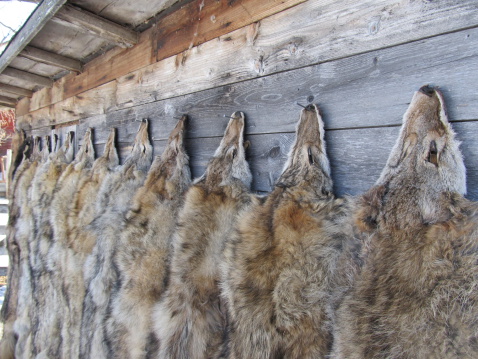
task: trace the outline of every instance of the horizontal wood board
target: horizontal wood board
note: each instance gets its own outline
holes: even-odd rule
[[[101,155],[110,126],[118,128],[118,148],[122,161],[128,155],[141,117],[150,119],[150,132],[156,155],[161,153],[178,116],[186,112],[190,117],[186,142],[194,178],[202,175],[210,157],[219,143],[227,122],[224,116],[241,109],[246,115],[246,137],[251,143],[248,156],[254,179],[253,191],[269,192],[281,171],[294,138],[294,130],[301,109],[295,103],[319,103],[325,121],[327,148],[331,163],[336,195],[355,194],[365,192],[378,178],[398,135],[402,117],[415,91],[423,84],[439,85],[445,96],[450,117],[460,140],[468,172],[468,197],[478,201],[478,144],[474,139],[478,131],[478,19],[470,2],[447,1],[437,4],[414,2],[408,5],[421,11],[418,17],[406,11],[397,3],[382,14],[376,30],[354,44],[350,21],[353,14],[341,11],[335,21],[344,23],[326,41],[318,36],[313,44],[313,30],[306,25],[312,20],[305,18],[301,25],[296,12],[313,6],[331,10],[332,3],[310,0],[270,18],[281,19],[289,34],[282,34],[284,42],[275,49],[280,52],[286,47],[296,52],[305,42],[289,36],[294,24],[303,32],[306,46],[315,46],[313,52],[273,54],[278,58],[289,59],[294,65],[267,70],[252,76],[240,66],[252,65],[243,55],[241,46],[251,41],[256,55],[270,50],[264,39],[267,19],[192,49],[186,54],[168,59],[129,75],[64,100],[58,95],[56,104],[25,114],[21,119],[25,125],[34,125],[34,133],[49,132],[50,125],[79,119],[78,134],[79,145],[86,127],[93,127],[97,155]],[[366,7],[376,9],[373,4],[362,0],[357,6],[363,19]],[[397,24],[393,31],[386,27],[387,21],[404,26],[400,40],[392,31],[400,32]],[[376,37],[383,30],[390,36]],[[211,73],[207,68],[222,64]],[[367,23],[356,19],[354,25]],[[56,93],[61,93],[62,87],[57,85]],[[276,45],[277,33],[271,36]],[[222,56],[225,45],[227,49],[227,56]],[[408,41],[415,36],[421,36],[415,41]],[[236,60],[231,56],[238,49]],[[463,17],[457,21],[459,11]]]
[[[224,19],[225,24],[232,23],[222,33],[232,32],[195,47],[196,36],[173,37],[168,46],[158,44],[164,37],[163,32],[175,30],[166,24],[164,30],[159,23],[154,29],[160,36],[156,37],[146,30],[138,46],[119,53],[113,50],[113,54],[106,54],[96,63],[86,67],[85,72],[64,82],[61,94],[46,95],[42,92],[52,92],[56,89],[39,91],[38,95],[44,101],[33,101],[31,111],[65,99],[112,80],[118,81],[117,104],[123,106],[132,106],[139,103],[151,102],[223,85],[345,57],[475,26],[478,21],[478,9],[474,0],[429,2],[420,1],[406,2],[395,0],[364,0],[360,1],[310,0],[286,10],[234,31],[234,24],[244,25],[243,16],[235,17],[234,7],[229,13],[230,20]],[[198,24],[207,23],[206,33],[221,23],[205,22],[205,17]],[[181,47],[172,52],[176,45],[174,40],[181,40]],[[234,1],[232,6],[240,5],[245,2]],[[214,30],[214,36],[218,36],[221,32]],[[202,12],[208,9],[207,0]],[[211,6],[215,6],[216,2],[211,0]],[[203,36],[199,32],[197,38]]]

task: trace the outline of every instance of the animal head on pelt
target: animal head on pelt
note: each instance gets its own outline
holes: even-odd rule
[[[379,222],[383,228],[396,229],[411,229],[415,225],[436,223],[447,219],[449,215],[447,208],[440,205],[443,194],[448,193],[457,193],[463,196],[466,192],[466,171],[458,142],[448,120],[443,95],[435,88],[428,86],[423,86],[415,94],[403,118],[403,123],[399,137],[375,186],[361,198],[365,209],[359,214],[359,223],[364,229],[369,230],[375,228]]]
[[[168,196],[178,196],[185,191],[190,182],[191,176],[189,166],[189,157],[185,151],[184,142],[184,136],[186,127],[186,123],[188,119],[187,115],[183,115],[177,123],[169,136],[168,143],[161,156],[153,165],[155,169],[150,171],[153,175],[148,177],[147,181],[157,181],[158,174],[162,175],[166,181],[164,185],[164,194],[168,193]]]
[[[218,186],[229,185],[235,182],[240,182],[248,188],[250,187],[252,180],[252,176],[245,155],[243,132],[245,124],[243,112],[234,112],[231,117],[222,140],[213,157],[209,162],[205,175],[199,180],[204,179],[207,187],[214,188]]]
[[[308,191],[312,185],[321,195],[326,195],[331,194],[333,185],[330,173],[330,166],[326,151],[324,136],[324,124],[322,120],[317,106],[312,104],[303,109],[296,130],[297,137],[290,152],[282,174],[277,182],[276,186],[281,187],[288,187],[301,185],[301,187],[307,186]]]

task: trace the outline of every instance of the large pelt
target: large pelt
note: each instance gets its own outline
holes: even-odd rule
[[[465,191],[465,170],[457,142],[447,118],[441,93],[431,88],[423,87],[415,95],[405,116],[400,136],[376,185],[361,198],[355,216],[357,226],[367,235],[362,252],[364,264],[352,288],[337,311],[333,358],[478,358],[478,265],[478,205],[463,198]]]
[[[81,328],[80,357],[103,358],[108,356],[110,344],[106,341],[105,323],[109,316],[108,309],[112,291],[119,286],[119,272],[114,262],[116,247],[120,234],[124,228],[124,217],[130,207],[132,198],[144,181],[152,160],[152,147],[149,141],[147,120],[144,120],[141,124],[131,152],[124,164],[104,178],[97,196],[95,219],[86,228],[90,235],[95,236],[94,245],[91,254],[87,256],[84,266],[84,278],[86,290],[83,306],[83,312]]]
[[[325,148],[323,123],[316,107],[311,105],[302,111],[297,130],[297,138],[283,172],[274,189],[264,202],[256,205],[239,218],[236,234],[226,247],[223,269],[223,295],[229,309],[230,331],[230,358],[323,358],[328,354],[332,341],[327,307],[333,288],[333,276],[342,250],[352,230],[352,226],[348,224],[349,205],[346,201],[335,199],[332,193],[332,182]]]
[[[118,243],[115,262],[120,274],[120,288],[113,296],[111,306],[111,315],[107,324],[107,330],[111,356],[115,358],[135,358],[157,357],[158,343],[153,331],[152,311],[154,304],[158,302],[165,289],[169,275],[170,254],[172,247],[172,238],[176,225],[176,219],[184,198],[184,193],[190,182],[189,162],[183,143],[186,115],[178,123],[170,135],[168,145],[161,156],[157,156],[151,167],[144,185],[138,190],[126,215],[126,221]]]
[[[55,307],[57,315],[61,317],[61,340],[60,357],[79,358],[79,341],[83,299],[85,291],[83,277],[77,274],[82,272],[82,263],[77,263],[75,250],[72,244],[73,234],[76,227],[77,208],[72,200],[77,192],[79,183],[82,177],[86,176],[94,161],[94,151],[92,141],[92,130],[88,129],[85,134],[82,145],[73,162],[66,167],[58,181],[51,205],[50,221],[53,227],[53,244],[49,252],[49,258],[55,269],[52,277],[53,285],[61,288],[55,302],[49,303]]]
[[[52,151],[46,162],[40,165],[31,184],[31,204],[33,213],[35,229],[31,244],[30,260],[32,264],[32,275],[35,281],[34,302],[35,304],[30,314],[32,323],[35,329],[32,340],[32,356],[36,355],[40,358],[57,356],[60,345],[60,318],[57,314],[57,310],[54,306],[59,288],[53,285],[53,268],[49,260],[49,255],[53,242],[53,229],[50,216],[51,204],[59,178],[73,158],[74,151],[73,140],[73,133],[68,133],[61,148],[57,135],[53,136]]]
[[[191,359],[196,358],[217,358],[221,353],[227,326],[226,310],[220,296],[219,282],[220,278],[219,266],[222,260],[223,245],[231,236],[237,216],[251,204],[251,197],[248,190],[252,178],[245,158],[243,143],[244,118],[242,113],[235,113],[227,128],[223,139],[213,158],[209,162],[205,175],[201,178],[187,191],[184,206],[179,215],[177,231],[174,238],[174,249],[169,286],[165,295],[155,309],[154,318],[156,332],[160,342],[160,351],[159,358]]]
[[[16,240],[16,223],[20,215],[20,207],[21,203],[17,199],[20,193],[18,184],[24,172],[28,169],[30,162],[28,159],[28,155],[33,145],[25,135],[23,131],[16,131],[12,140],[12,147],[13,151],[12,162],[9,173],[10,190],[9,191],[9,219],[7,225],[6,245],[9,256],[8,281],[7,289],[1,311],[1,317],[3,324],[3,336],[0,345],[0,358],[13,359],[14,357],[17,338],[13,328],[17,315],[18,292],[20,277],[20,249]]]

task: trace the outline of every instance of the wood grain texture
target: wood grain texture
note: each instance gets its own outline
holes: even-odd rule
[[[3,52],[0,57],[0,74],[4,71],[11,62],[35,36],[51,18],[61,7],[67,0],[45,0],[40,3],[35,10],[22,27],[10,42],[6,49]]]
[[[60,100],[73,96],[127,74],[162,59],[179,53],[195,45],[235,30],[243,26],[280,11],[305,0],[270,0],[258,2],[251,0],[233,1],[200,0],[189,3],[175,12],[167,16],[152,28],[145,31],[140,36],[138,45],[132,48],[121,51],[114,49],[102,56],[101,61],[86,65],[83,73],[64,82],[65,89]],[[33,110],[55,103],[55,97],[41,96],[46,100]],[[252,4],[258,9],[251,11]],[[43,92],[49,92],[46,88]]]
[[[304,3],[219,38],[189,49],[173,58],[168,58],[122,77],[118,78],[118,105],[130,106],[140,103],[150,102],[259,77],[352,55],[465,28],[476,25],[478,21],[478,9],[473,1],[458,2],[454,1],[429,2],[425,5],[421,2],[381,1],[316,1]]]
[[[31,97],[33,93],[32,91],[27,89],[15,86],[0,83],[0,91],[4,93],[8,93],[21,96]]]
[[[191,119],[187,137],[202,137],[221,136],[225,128],[223,115],[229,115],[238,109],[246,113],[246,134],[294,132],[299,108],[295,103],[318,103],[323,114],[326,128],[331,130],[340,129],[399,125],[413,93],[425,83],[439,85],[446,98],[450,119],[457,121],[478,119],[478,92],[474,82],[478,75],[478,29],[471,29],[394,47],[248,81],[114,111],[97,108],[104,116],[84,121],[86,127],[90,123],[104,139],[108,136],[109,126],[123,128],[118,133],[120,141],[132,142],[136,131],[127,128],[130,120],[151,119],[151,135],[157,139],[166,139],[175,122],[174,117],[187,113]],[[427,53],[427,60],[423,61],[423,53]],[[87,109],[88,113],[94,113],[94,109]],[[60,117],[53,114],[51,119]]]
[[[306,0],[273,0],[265,1],[243,0],[236,1],[224,0],[200,0],[189,3],[162,20],[159,25],[154,27],[153,38],[153,44],[157,61],[161,60],[196,46],[257,21],[305,1]]]
[[[92,1],[74,0],[69,2],[114,22],[121,24],[126,24],[130,27],[133,28],[146,21],[158,13],[177,2],[178,0],[146,0],[141,1],[119,0],[114,1],[108,0],[98,0]]]
[[[379,177],[398,135],[400,126],[361,129],[354,129],[326,131],[326,137],[327,150],[331,165],[335,193],[340,196],[361,194],[370,188]],[[257,192],[269,192],[278,178],[287,159],[287,155],[294,140],[295,133],[289,133],[262,134],[245,136],[252,143],[247,151],[247,156],[253,176],[252,189]],[[475,135],[478,131],[478,121],[473,121],[453,123],[452,125],[462,143],[461,147],[467,168],[468,198],[478,201],[478,145],[474,140]],[[186,140],[186,148],[190,158],[190,164],[193,178],[199,178],[204,172],[208,161],[220,143],[221,137],[211,137],[207,138],[190,138]],[[131,148],[131,143],[119,141],[118,145],[120,157],[123,162]],[[167,141],[163,140],[153,140],[155,156],[161,154]],[[100,156],[104,143],[96,137],[99,133],[95,132],[95,150]],[[80,139],[84,131],[83,127],[79,125],[78,130]]]
[[[27,58],[31,60],[39,62],[58,67],[64,69],[77,72],[81,72],[82,68],[82,63],[78,60],[67,57],[54,53],[30,46],[26,46],[19,55]]]
[[[46,77],[52,77],[59,73],[63,71],[63,69],[58,67],[47,64],[37,62],[19,55],[11,62],[11,66],[17,69],[29,72],[38,75]]]
[[[55,17],[78,26],[85,31],[102,38],[121,47],[133,47],[138,41],[138,33],[130,29],[89,12],[83,10],[77,7],[69,5],[64,5],[55,15]]]
[[[84,93],[70,98],[65,101],[38,110],[24,115],[33,128],[56,125],[94,116],[98,114],[104,114],[108,112],[113,112],[116,108],[114,99],[114,95],[116,88],[116,82],[111,82]]]
[[[30,83],[36,85],[47,87],[52,87],[53,81],[47,77],[42,76],[38,75],[25,71],[16,69],[12,67],[7,67],[2,73],[2,75],[16,79],[19,79]]]
[[[82,60],[98,49],[104,48],[108,43],[104,40],[88,33],[85,33],[78,28],[74,28],[63,22],[57,21],[53,17],[30,43],[30,45],[39,48],[65,56],[73,58],[78,60]]]
[[[14,106],[17,104],[17,100],[16,98],[2,95],[0,95],[0,102],[5,105],[9,105]]]

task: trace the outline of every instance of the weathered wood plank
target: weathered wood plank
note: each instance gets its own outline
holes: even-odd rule
[[[29,44],[29,45],[72,58],[82,60],[95,52],[100,48],[104,48],[108,46],[108,42],[101,38],[84,32],[79,29],[75,28],[63,21],[55,21],[55,18],[52,18]]]
[[[380,176],[381,171],[398,136],[400,126],[390,127],[326,131],[326,140],[328,154],[331,164],[335,193],[340,196],[347,194],[356,195],[364,192],[370,188]],[[290,149],[295,137],[295,133],[278,133],[245,136],[252,144],[246,152],[253,176],[252,190],[259,192],[269,192],[280,175]],[[478,143],[473,139],[478,131],[478,120],[468,122],[454,123],[453,127],[457,133],[458,138],[464,142],[461,147],[467,168],[468,198],[478,200]],[[212,137],[208,138],[192,138],[186,140],[186,146],[190,159],[192,174],[194,178],[200,177],[204,172],[208,161],[219,144],[222,137]],[[120,157],[124,160],[131,148],[131,142],[118,142]],[[155,155],[161,154],[167,140],[155,140],[154,145]],[[103,143],[96,142],[95,148],[99,156]],[[78,132],[81,139],[83,130],[79,127]]]
[[[306,0],[277,0],[263,1],[245,0],[239,1],[219,0],[202,0],[189,3],[160,22],[160,26],[156,26],[153,35],[156,59],[158,61],[191,48],[257,21],[305,1]]]
[[[146,21],[161,11],[169,7],[179,0],[146,0],[141,1],[119,0],[114,1],[108,0],[98,0],[92,1],[74,0],[69,3],[76,5],[100,16],[120,24],[128,24],[134,28]]]
[[[42,108],[34,112],[29,112],[26,116],[31,124],[34,128],[56,125],[94,116],[98,114],[104,114],[108,112],[113,112],[116,108],[114,96],[116,89],[116,82],[110,82],[79,95],[71,97],[66,100],[47,107]]]
[[[15,104],[13,104],[5,102],[0,101],[0,107],[2,107],[15,108]]]
[[[58,74],[64,71],[63,69],[55,66],[34,61],[19,55],[11,62],[10,67],[21,70],[48,78],[52,78]]]
[[[53,81],[47,77],[41,76],[21,70],[16,69],[11,67],[7,67],[7,68],[3,70],[2,75],[9,77],[16,78],[29,82],[33,84],[42,86],[47,87],[52,87]]]
[[[127,74],[134,70],[142,68],[154,62],[179,53],[198,43],[207,41],[217,36],[227,33],[296,4],[305,0],[290,0],[282,1],[272,0],[257,2],[250,0],[232,3],[229,7],[225,1],[207,0],[200,2],[194,1],[161,20],[157,25],[141,34],[139,44],[132,49],[105,55],[101,63],[97,62],[94,66],[87,65],[84,73],[65,83],[64,99]],[[249,7],[251,3],[259,4],[259,10],[252,15],[248,15],[245,5]],[[214,22],[210,20],[211,16],[218,16],[218,21],[214,17]],[[223,24],[229,24],[226,28]]]
[[[260,25],[255,24],[242,28],[216,40],[207,42],[184,52],[173,58],[168,58],[122,77],[118,78],[118,105],[129,106],[168,98],[266,75],[348,56],[469,27],[478,24],[478,9],[474,1],[416,2],[389,1],[321,1],[316,0],[304,3],[260,21]]]
[[[44,0],[38,6],[20,30],[11,41],[0,57],[0,73],[4,71],[11,62],[35,36],[55,13],[56,13],[67,0]]]
[[[172,96],[158,91],[158,87],[176,81],[178,86],[174,91],[169,91],[174,96],[269,74],[359,53],[473,26],[478,23],[478,11],[473,0],[433,2],[416,2],[404,3],[397,0],[363,1],[358,5],[353,1],[310,1],[263,20],[259,24],[240,29],[221,40],[210,41],[214,45],[196,47],[172,60],[168,59],[121,78],[122,90],[119,95],[120,102],[129,105],[140,102],[149,102]],[[131,64],[116,66],[107,55],[103,67],[97,68],[96,77],[90,79],[90,73],[64,84],[67,88],[62,98],[79,93],[144,65],[148,56],[139,56],[145,61],[135,66],[139,54],[126,52],[116,60]],[[50,96],[51,102],[59,98]],[[208,56],[212,50],[216,56]],[[50,104],[46,101],[41,107]],[[203,52],[208,52],[206,57]]]
[[[294,104],[298,101],[303,104],[311,101],[320,105],[327,129],[338,129],[373,126],[399,125],[413,93],[422,85],[429,83],[440,86],[445,95],[451,120],[461,121],[478,118],[478,96],[475,81],[478,76],[478,29],[471,29],[394,47],[331,62],[208,90],[111,112],[103,111],[107,116],[84,121],[98,128],[99,133],[105,140],[109,133],[108,127],[128,127],[128,121],[145,118],[151,119],[151,134],[158,139],[166,139],[176,120],[172,117],[186,113],[190,116],[187,137],[221,136],[225,127],[223,116],[238,110],[244,111],[246,115],[246,134],[289,132],[294,130],[300,108]],[[135,129],[125,129],[118,132],[120,140],[126,142],[134,140]],[[427,53],[427,61],[422,61],[423,53]]]
[[[59,10],[55,15],[55,17],[67,22],[75,24],[84,30],[115,44],[121,47],[133,47],[138,41],[138,33],[132,30],[94,14],[70,5],[66,5]]]
[[[121,74],[125,74],[129,72],[131,68],[140,68],[151,64],[152,50],[150,37],[148,35],[151,30],[140,35],[139,41],[137,45],[130,49],[115,48],[104,55],[86,64],[82,73],[68,79],[63,82],[63,88],[59,97],[55,99],[51,97],[51,102],[46,101],[39,103],[37,108],[41,108],[48,104],[60,101],[94,88],[113,80]]]
[[[28,59],[44,63],[58,67],[68,70],[77,72],[81,72],[82,68],[82,63],[78,60],[67,57],[54,53],[30,46],[26,46],[19,55]]]
[[[0,102],[5,105],[15,106],[17,104],[17,100],[16,98],[0,95]]]
[[[0,91],[8,93],[22,96],[31,97],[33,93],[31,90],[19,87],[6,84],[0,83]]]
[[[16,78],[9,77],[2,74],[0,74],[0,82],[9,85],[25,88],[31,90],[37,89],[37,85],[31,83],[20,79]]]

